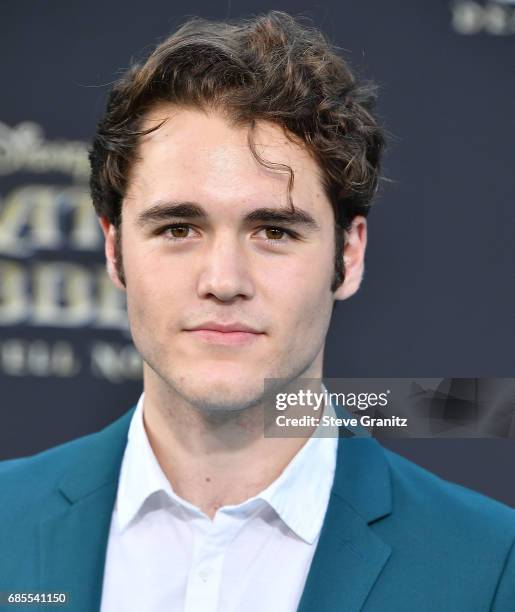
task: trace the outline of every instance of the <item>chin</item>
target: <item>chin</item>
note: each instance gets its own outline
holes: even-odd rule
[[[183,397],[200,411],[213,413],[234,412],[249,409],[262,401],[264,392],[264,383],[262,378],[243,378],[240,369],[239,376],[222,376],[217,371],[204,375],[199,373],[194,377],[180,378],[180,383],[174,385],[179,393]]]

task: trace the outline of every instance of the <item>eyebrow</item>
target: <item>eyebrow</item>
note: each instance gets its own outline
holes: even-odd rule
[[[188,219],[207,219],[208,215],[204,208],[199,204],[192,202],[158,202],[142,212],[137,216],[136,223],[138,227],[142,228],[148,224],[155,223],[177,218]],[[257,222],[268,223],[281,223],[302,225],[310,229],[316,230],[320,229],[319,224],[311,214],[300,208],[280,208],[262,207],[253,210],[247,213],[244,218],[244,223],[253,223]]]

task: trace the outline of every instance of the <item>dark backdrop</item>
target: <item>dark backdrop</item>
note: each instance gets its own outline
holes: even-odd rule
[[[370,217],[366,278],[358,295],[337,307],[327,344],[326,375],[332,377],[512,377],[515,304],[514,274],[514,100],[515,4],[511,2],[336,0],[328,2],[292,2],[177,0],[88,2],[5,0],[0,5],[1,98],[0,105],[0,459],[29,454],[102,427],[134,404],[141,390],[141,368],[124,325],[122,296],[110,289],[103,272],[102,246],[88,198],[85,150],[103,108],[109,85],[127,66],[131,58],[141,56],[190,14],[213,18],[239,17],[276,8],[308,16],[340,47],[358,72],[380,84],[380,114],[391,135],[381,194]],[[437,473],[515,505],[514,471],[515,445],[509,440],[398,440],[387,445]]]

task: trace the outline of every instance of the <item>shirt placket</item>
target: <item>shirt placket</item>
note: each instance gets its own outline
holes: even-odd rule
[[[221,586],[224,560],[229,545],[239,529],[239,521],[232,517],[218,516],[216,521],[211,522],[208,518],[197,519],[193,524],[194,536],[194,550],[192,564],[188,576],[185,599],[184,612],[217,612]]]

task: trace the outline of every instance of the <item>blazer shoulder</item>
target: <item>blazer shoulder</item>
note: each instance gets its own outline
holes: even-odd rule
[[[14,490],[18,489],[26,490],[30,489],[31,497],[35,494],[39,484],[43,484],[45,488],[51,487],[62,476],[70,462],[83,448],[93,445],[99,432],[95,432],[58,445],[32,455],[13,459],[4,460],[0,462],[0,485],[5,494],[8,489]]]
[[[30,456],[0,461],[0,516],[5,512],[15,513],[23,509],[24,513],[29,508],[37,508],[39,503],[46,499],[50,491],[55,491],[71,466],[88,463],[89,458],[93,459],[99,450],[104,447],[109,448],[110,442],[126,433],[133,408],[117,420],[99,431],[85,435]]]
[[[383,449],[390,469],[392,490],[396,504],[405,509],[412,508],[419,518],[425,516],[432,523],[438,522],[445,527],[452,527],[455,532],[488,534],[495,539],[513,542],[515,538],[515,509],[485,495],[458,484],[446,480],[391,451]]]

